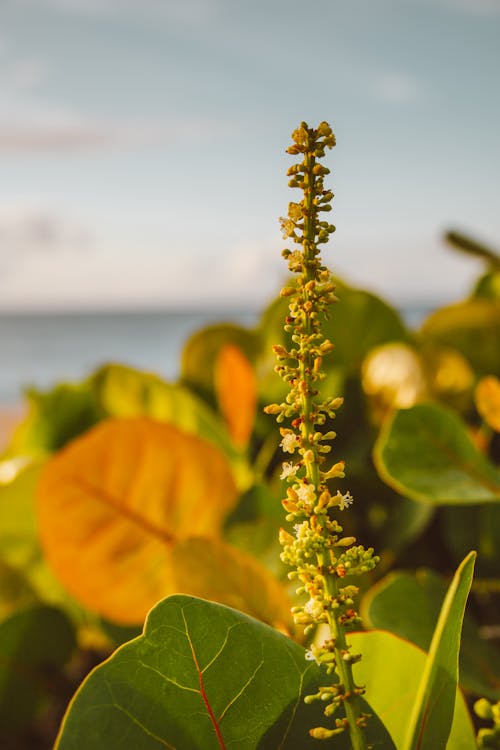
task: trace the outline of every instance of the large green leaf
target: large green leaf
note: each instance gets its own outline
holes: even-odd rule
[[[137,750],[155,750],[162,747],[172,750],[277,750],[312,749],[318,746],[308,735],[308,728],[326,722],[319,705],[304,705],[303,697],[309,692],[315,692],[325,677],[314,662],[305,661],[303,648],[271,628],[227,607],[191,597],[176,595],[160,602],[148,615],[144,635],[119,648],[110,659],[92,672],[79,689],[64,719],[56,746],[57,750],[114,750],[126,745]],[[372,719],[369,740],[383,750],[394,750],[394,746],[378,720]],[[344,734],[334,746],[339,750],[347,750],[350,741]]]
[[[332,309],[330,318],[325,322],[324,333],[336,345],[331,358],[332,363],[352,372],[357,372],[367,354],[375,347],[391,341],[407,341],[408,333],[398,313],[380,298],[367,291],[352,288],[337,281],[337,293],[341,302]]]
[[[444,745],[448,739],[452,726],[459,669],[459,656],[462,626],[467,598],[471,587],[476,553],[472,551],[464,560],[457,570],[446,595],[433,636],[405,737],[404,750],[430,750]]]
[[[348,639],[352,646],[353,653],[362,653],[362,660],[354,667],[356,683],[366,685],[366,698],[372,708],[384,722],[397,748],[402,749],[410,715],[416,698],[419,680],[424,670],[427,655],[413,644],[387,632],[381,631],[351,634]],[[424,750],[476,750],[475,734],[466,704],[460,692],[456,690],[455,708],[450,736],[448,742],[439,740],[438,736],[420,747]]]
[[[428,651],[434,630],[447,589],[445,580],[430,570],[420,569],[415,574],[407,572],[393,572],[373,586],[363,599],[362,606],[362,614],[364,622],[374,628],[388,630],[414,643],[421,648]],[[460,683],[463,688],[477,695],[485,696],[495,701],[500,699],[500,653],[492,645],[481,639],[478,628],[471,615],[466,613],[464,618],[462,645],[460,653]]]
[[[50,679],[53,673],[67,662],[75,646],[75,638],[73,628],[65,616],[58,610],[47,607],[39,606],[15,613],[0,624],[0,746],[3,732],[4,739],[29,721],[37,709],[49,695],[54,681]]]
[[[406,341],[409,335],[398,313],[381,299],[367,291],[355,289],[335,278],[337,286],[336,293],[340,299],[340,303],[334,306],[328,319],[323,321],[324,333],[335,345],[334,353],[328,359],[330,369],[333,365],[349,372],[357,372],[363,360],[372,348],[390,341]],[[290,344],[290,339],[282,331],[288,309],[288,298],[278,298],[264,312],[261,318],[258,330],[264,341],[263,350],[271,352],[271,344],[280,343],[286,345]]]
[[[455,413],[441,406],[430,404],[422,404],[397,412],[380,433],[374,448],[374,460],[381,478],[399,492],[416,500],[437,504],[468,504],[500,501],[500,474],[477,449],[468,435],[465,425]]]
[[[472,366],[479,375],[496,374],[500,373],[500,348],[498,344],[500,337],[500,300],[476,297],[461,303],[439,309],[430,316],[424,323],[421,329],[422,337],[433,343],[451,347],[459,351],[468,359]]]

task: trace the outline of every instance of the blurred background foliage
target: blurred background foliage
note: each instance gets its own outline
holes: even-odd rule
[[[279,558],[278,529],[283,524],[280,439],[274,420],[263,414],[262,407],[285,396],[283,383],[275,374],[272,344],[287,343],[282,324],[287,313],[287,299],[278,297],[264,309],[254,329],[225,323],[201,329],[185,342],[178,383],[115,363],[106,364],[80,383],[62,383],[46,393],[32,389],[26,393],[27,411],[0,459],[0,740],[2,748],[50,748],[64,707],[84,675],[121,643],[140,632],[145,613],[160,598],[180,591],[229,604],[294,635],[288,614],[292,594]],[[471,548],[478,551],[476,576],[465,622],[460,683],[468,698],[500,699],[500,259],[494,251],[452,231],[446,236],[452,247],[483,259],[485,270],[466,299],[435,311],[415,330],[408,328],[396,310],[367,290],[356,289],[337,279],[338,303],[325,323],[325,333],[335,344],[321,389],[346,399],[332,428],[339,434],[332,445],[334,458],[346,461],[346,479],[339,482],[341,492],[349,489],[356,501],[343,520],[346,533],[375,548],[382,559],[363,589],[361,607],[366,628],[386,628],[426,650],[451,573]]]

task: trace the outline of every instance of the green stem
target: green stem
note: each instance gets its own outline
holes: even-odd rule
[[[349,732],[353,750],[368,750],[364,729],[360,726],[362,713],[359,696],[355,692],[356,687],[350,662],[345,661],[343,657],[347,651],[346,635],[344,627],[330,610],[327,614],[330,632],[335,645],[334,651],[338,673],[346,695],[344,706],[349,727]],[[317,490],[320,484],[319,453],[315,444],[309,440],[311,430],[315,430],[315,424],[311,423],[310,416],[314,411],[311,393],[315,385],[310,375],[312,367],[311,357],[308,347],[307,341],[312,332],[311,318],[306,316],[305,343],[300,347],[302,356],[299,362],[300,379],[305,383],[305,392],[300,399],[303,419],[301,426],[302,445],[311,449],[314,458],[310,461],[305,460],[306,478]],[[315,218],[316,208],[314,204],[314,173],[315,159],[312,154],[306,154],[305,161],[306,170],[304,176],[305,182],[306,214],[304,218],[303,245],[305,261],[304,265],[302,294],[307,295],[306,284],[315,278],[315,270],[310,262],[316,259],[310,249],[315,247]],[[338,594],[337,580],[323,572],[323,581],[324,591],[327,598],[336,598]],[[323,555],[317,555],[318,566],[324,570]]]

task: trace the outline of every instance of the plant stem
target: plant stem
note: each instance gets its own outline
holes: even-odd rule
[[[318,385],[325,376],[322,367],[323,358],[334,346],[323,336],[321,318],[336,299],[333,293],[335,288],[328,271],[320,262],[319,244],[327,242],[334,226],[321,219],[321,212],[329,211],[332,193],[323,187],[323,176],[330,172],[317,161],[335,142],[331,128],[324,122],[315,130],[303,123],[292,135],[294,143],[287,151],[292,154],[303,154],[303,161],[289,169],[290,186],[303,190],[303,201],[289,204],[288,218],[281,219],[284,236],[292,239],[302,249],[282,251],[291,271],[299,274],[296,284],[282,289],[282,295],[291,299],[285,327],[293,343],[289,350],[279,344],[274,347],[279,363],[275,369],[290,386],[285,403],[269,405],[264,411],[276,415],[278,423],[291,418],[291,428],[281,428],[283,450],[291,454],[298,453],[300,457],[295,463],[284,463],[282,476],[291,485],[282,503],[287,512],[286,521],[295,522],[293,535],[282,528],[279,539],[283,547],[281,559],[295,569],[288,576],[302,582],[296,593],[306,593],[310,598],[303,606],[293,607],[295,622],[306,626],[306,632],[317,625],[328,623],[331,637],[320,646],[313,644],[308,656],[324,666],[328,675],[337,669],[340,682],[321,688],[317,694],[305,697],[308,703],[317,700],[327,703],[323,713],[330,719],[340,707],[345,710],[346,718],[337,718],[333,728],[314,727],[309,734],[316,739],[327,740],[344,731],[349,731],[353,750],[368,750],[364,730],[366,719],[360,699],[364,691],[355,684],[351,665],[361,658],[350,653],[346,638],[346,628],[361,621],[354,608],[353,598],[359,589],[352,585],[340,586],[338,580],[348,575],[360,575],[372,569],[379,562],[372,550],[354,545],[355,537],[342,537],[342,527],[330,515],[331,510],[345,510],[352,502],[351,494],[331,493],[327,485],[328,480],[344,476],[344,462],[336,462],[326,471],[322,469],[331,447],[324,442],[334,439],[335,433],[323,430],[327,418],[331,419],[342,402],[341,398],[320,399]]]

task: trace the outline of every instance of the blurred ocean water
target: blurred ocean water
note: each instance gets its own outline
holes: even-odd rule
[[[79,381],[105,362],[115,362],[154,372],[168,379],[178,378],[182,347],[188,336],[204,325],[219,322],[233,322],[248,326],[255,325],[259,315],[258,311],[238,310],[208,310],[191,312],[154,311],[150,312],[21,313],[0,313],[0,408],[15,406],[21,402],[23,388],[31,386],[44,390],[61,381]],[[401,311],[409,326],[417,324],[429,312],[427,308],[414,307]]]

